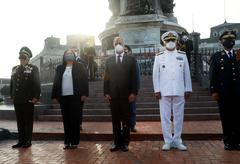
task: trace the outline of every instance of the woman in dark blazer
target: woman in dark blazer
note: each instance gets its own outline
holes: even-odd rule
[[[83,104],[87,97],[89,93],[88,88],[88,78],[86,70],[82,64],[76,62],[76,58],[72,50],[65,50],[63,58],[63,64],[59,65],[56,69],[56,71],[52,91],[52,98],[54,102],[59,102],[63,119],[64,131],[65,136],[64,141],[64,145],[65,143],[64,149],[77,148],[80,138],[80,116],[82,113]]]

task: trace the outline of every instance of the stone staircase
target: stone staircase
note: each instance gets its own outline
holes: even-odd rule
[[[199,83],[193,80],[193,93],[190,99],[186,102],[185,107],[185,121],[191,121],[218,120],[219,116],[216,102],[212,100],[208,90],[202,88]],[[85,104],[84,103],[83,116],[84,121],[98,122],[102,122],[111,121],[111,115],[108,103],[107,104],[103,96],[103,81],[95,81],[89,83],[90,95]],[[159,110],[159,105],[157,100],[155,99],[153,90],[152,77],[150,76],[142,76],[141,79],[141,88],[137,97],[137,121],[160,121]],[[42,121],[61,121],[62,119],[59,105],[53,105],[46,109],[38,109],[37,120]]]

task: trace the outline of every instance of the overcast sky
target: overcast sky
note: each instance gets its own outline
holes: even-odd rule
[[[99,33],[103,31],[106,23],[110,19],[111,14],[108,8],[108,0],[5,0],[7,1],[2,0],[0,3],[0,43],[1,49],[0,72],[0,78],[10,78],[11,68],[19,63],[18,58],[19,49],[23,46],[28,46],[32,51],[34,56],[42,51],[44,44],[44,39],[52,35],[61,38],[61,43],[65,45],[65,39],[66,35],[80,33],[94,35],[96,38],[96,43],[100,43],[97,37]],[[210,27],[215,26],[224,22],[224,0],[175,0],[176,6],[174,9],[174,15],[178,18],[178,23],[190,32],[194,31],[201,33],[201,38],[207,38],[210,34]],[[226,0],[226,12],[225,16],[227,21],[233,23],[240,23],[240,0]]]

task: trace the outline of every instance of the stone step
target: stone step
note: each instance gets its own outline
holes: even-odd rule
[[[103,92],[103,86],[96,86],[92,87],[94,86],[89,86],[90,90],[88,90],[92,93],[96,92],[99,93]],[[153,90],[153,86],[141,86],[139,91],[142,92],[154,91]],[[206,90],[204,89],[200,86],[193,86],[193,90],[194,92],[199,91],[208,91],[208,92],[210,91],[206,89]]]
[[[199,102],[201,101],[196,101],[194,102],[186,102],[185,106],[188,107],[212,107],[217,106],[217,103],[214,101],[205,101]],[[99,109],[109,108],[109,104],[107,103],[97,103],[87,104],[88,103],[84,104],[84,108],[88,109],[92,109],[101,108]],[[159,107],[159,103],[155,101],[156,102],[142,102],[144,103],[138,102],[136,105],[137,108],[155,108]]]
[[[185,108],[185,114],[195,114],[218,113],[218,108],[216,107],[199,107],[197,108]],[[83,115],[110,115],[111,113],[110,109],[83,109]],[[143,108],[138,108],[136,111],[137,115],[154,114],[155,114],[159,115],[159,108],[147,108],[149,109]],[[61,113],[60,109],[46,109],[48,110],[43,110],[41,111],[42,115],[61,115]]]
[[[192,95],[188,101],[211,101],[213,100],[211,96],[202,96]],[[91,96],[87,98],[86,103],[105,103],[106,101],[103,96],[102,98],[94,97]],[[152,102],[157,101],[154,96],[144,97],[140,96],[137,96],[137,102]]]
[[[154,92],[153,91],[151,92],[141,92],[141,90],[138,94],[138,97],[147,97],[154,96]],[[197,92],[193,92],[192,95],[193,96],[209,96],[209,92],[207,91],[195,91]],[[93,92],[91,93],[90,91],[89,96],[92,97],[100,97],[98,98],[104,97],[103,91],[102,93]]]
[[[213,114],[185,114],[184,119],[186,121],[198,121],[215,120],[219,120],[219,114],[215,113]],[[111,121],[111,116],[109,115],[84,115],[83,120],[83,121],[92,122],[102,122]],[[62,121],[62,116],[60,115],[39,115],[37,119],[39,121]],[[137,121],[160,121],[160,116],[158,115],[137,115]]]

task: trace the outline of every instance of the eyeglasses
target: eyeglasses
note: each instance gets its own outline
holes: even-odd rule
[[[167,42],[171,42],[169,41],[176,42],[176,39],[168,39],[163,41]]]

